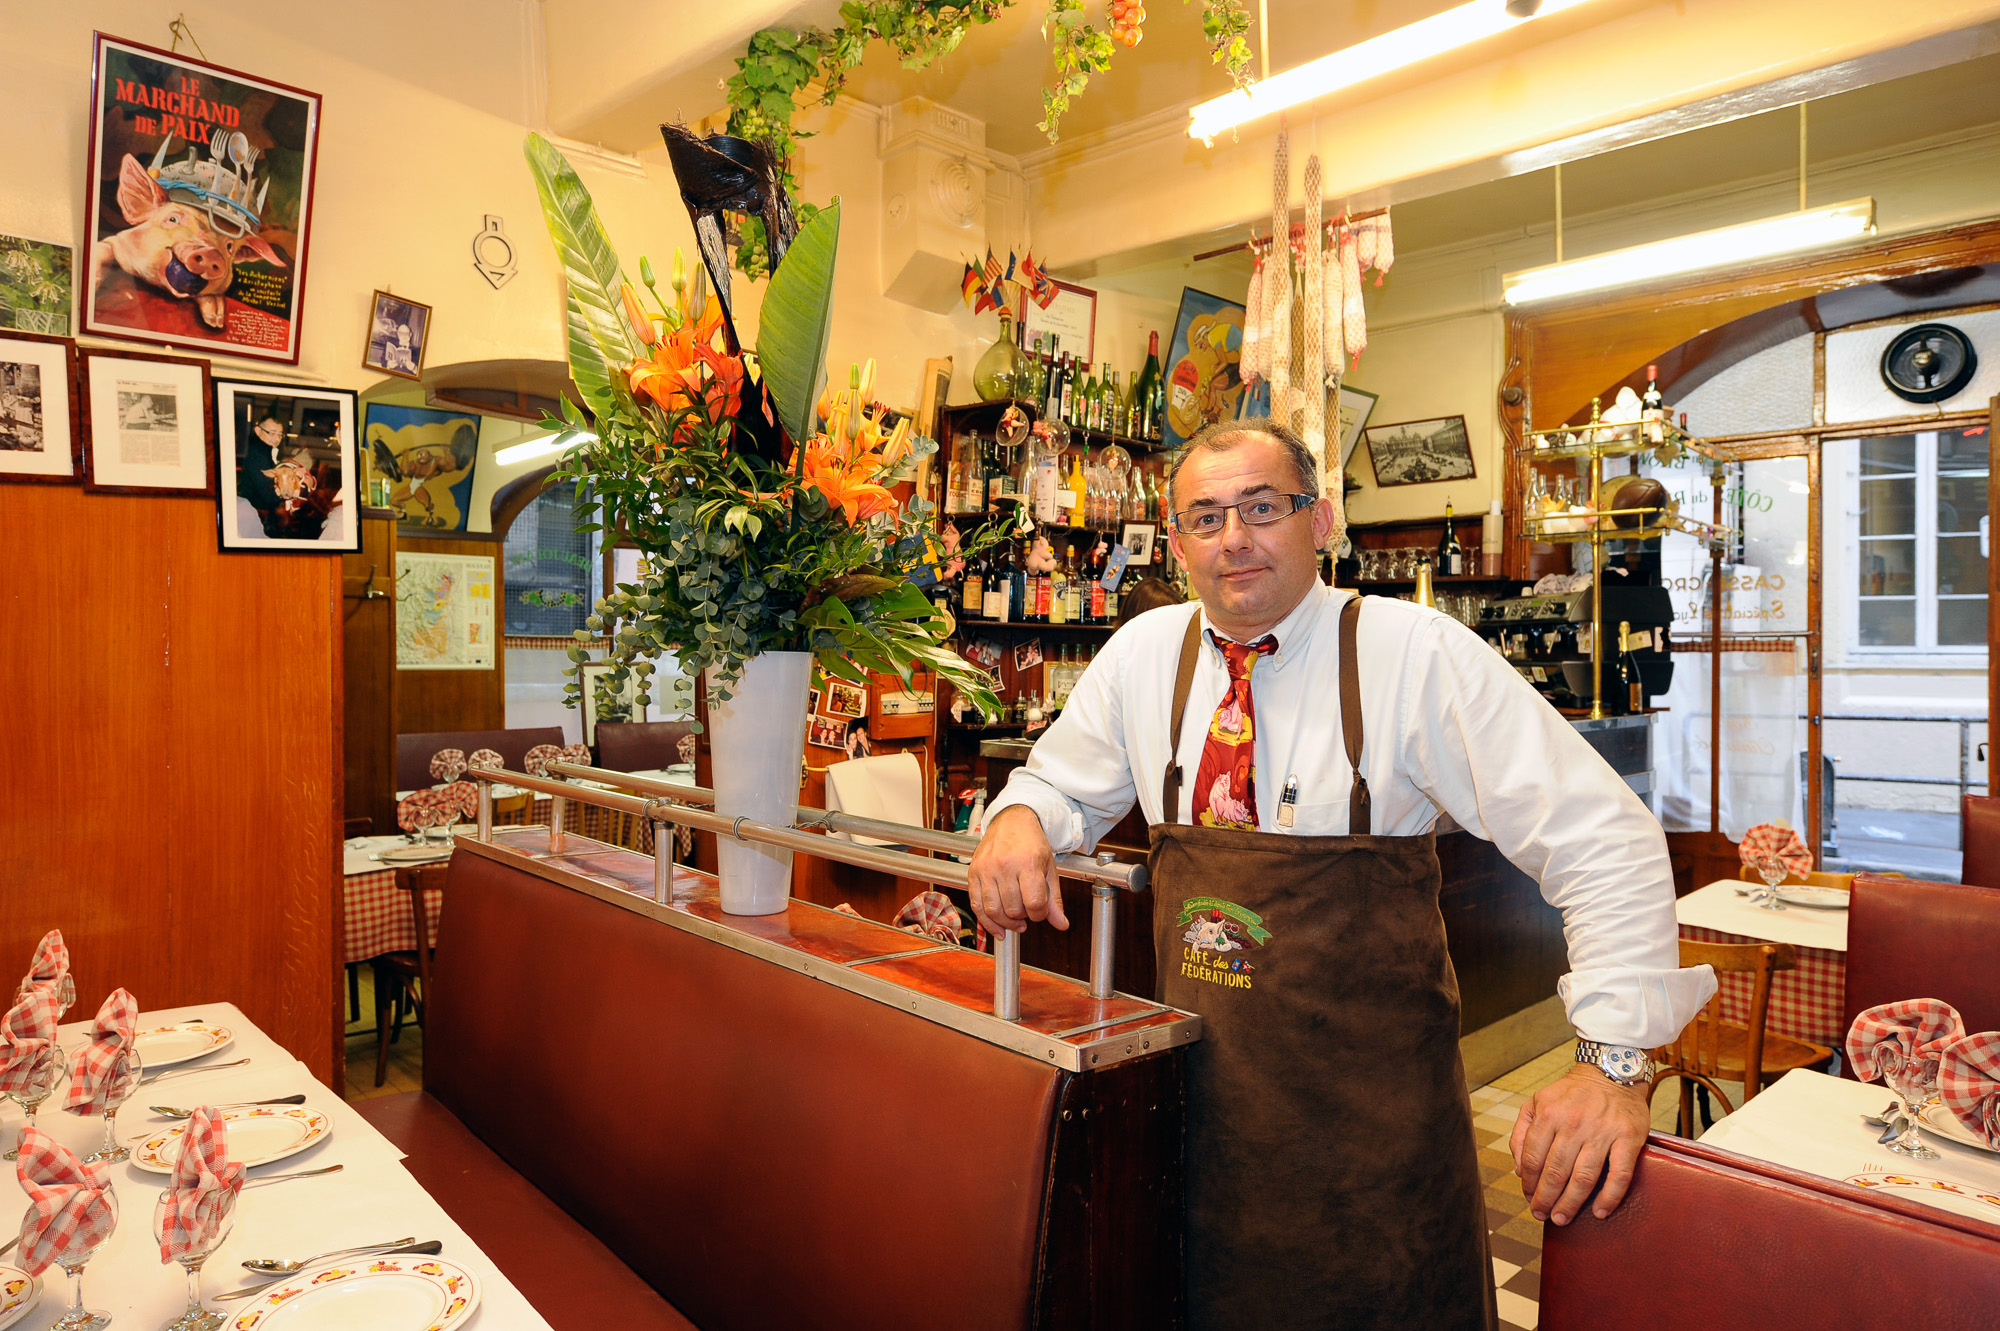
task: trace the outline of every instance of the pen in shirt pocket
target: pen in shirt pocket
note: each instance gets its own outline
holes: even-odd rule
[[[1298,799],[1299,783],[1296,774],[1288,776],[1282,792],[1278,817],[1279,826],[1287,828],[1293,826],[1295,808]]]

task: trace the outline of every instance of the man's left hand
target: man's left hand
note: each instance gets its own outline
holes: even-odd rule
[[[1528,1196],[1534,1218],[1564,1225],[1579,1214],[1602,1179],[1592,1214],[1601,1219],[1612,1214],[1626,1195],[1651,1122],[1647,1086],[1616,1085],[1594,1067],[1578,1064],[1523,1105],[1509,1143],[1524,1194]]]

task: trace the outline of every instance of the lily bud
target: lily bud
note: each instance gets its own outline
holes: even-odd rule
[[[678,293],[683,291],[686,285],[686,272],[684,254],[682,250],[677,247],[674,253],[672,272],[672,287]]]
[[[649,289],[653,289],[656,285],[654,272],[648,256],[642,256],[640,260],[640,274],[643,282]]]
[[[876,370],[876,360],[871,356],[866,362],[862,370],[858,386],[864,402],[872,397],[872,388]]]

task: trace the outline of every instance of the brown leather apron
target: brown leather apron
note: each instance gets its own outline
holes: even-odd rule
[[[1186,1309],[1193,1329],[1380,1328],[1384,1331],[1482,1331],[1497,1324],[1481,1181],[1459,1051],[1459,994],[1438,907],[1440,875],[1433,836],[1370,836],[1370,802],[1361,767],[1362,728],[1356,644],[1359,596],[1341,608],[1340,707],[1346,753],[1356,772],[1349,836],[1294,836],[1165,822],[1152,827],[1150,863],[1161,1001],[1202,1014],[1204,1038],[1188,1051]],[[1201,646],[1198,613],[1183,644],[1173,702],[1173,755]],[[1181,774],[1171,756],[1162,798],[1167,818],[1178,815]]]

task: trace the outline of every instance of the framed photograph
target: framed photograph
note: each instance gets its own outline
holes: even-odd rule
[[[432,307],[378,290],[373,293],[368,335],[362,362],[364,367],[397,377],[415,380],[421,378]]]
[[[1014,668],[1018,672],[1030,671],[1041,665],[1044,659],[1039,638],[1029,638],[1016,643],[1013,649]]]
[[[823,688],[814,688],[809,691],[808,710],[809,715],[820,715],[823,695]]]
[[[1462,415],[1363,429],[1378,487],[1467,479],[1474,478],[1475,470],[1465,419]]]
[[[1127,567],[1152,565],[1154,555],[1154,547],[1158,538],[1158,523],[1128,522],[1123,524],[1120,537],[1120,545],[1128,552]]]
[[[96,36],[90,121],[86,228],[93,254],[85,282],[82,329],[87,333],[157,342],[213,353],[290,363],[297,361],[320,119],[320,95],[99,32]]]
[[[217,496],[221,550],[230,552],[330,554],[360,549],[359,503],[353,491],[357,471],[354,444],[357,395],[352,391],[295,385],[216,380]]]
[[[811,721],[809,740],[815,746],[837,750],[845,750],[848,724],[845,720],[816,716]]]
[[[1340,462],[1343,473],[1351,471],[1353,454],[1357,447],[1380,395],[1365,390],[1351,387],[1342,382],[1339,388],[1338,413],[1340,446]]]
[[[1060,339],[1060,350],[1080,355],[1085,362],[1094,362],[1094,338],[1097,298],[1096,291],[1051,278],[1058,293],[1046,309],[1028,298],[1024,285],[1019,303],[1019,321],[1025,329],[1025,339],[1031,347],[1035,336],[1052,334]]]
[[[1205,425],[1236,417],[1243,390],[1240,368],[1245,308],[1242,304],[1184,286],[1166,361],[1164,444],[1167,449],[1176,449]]]
[[[399,522],[423,535],[469,530],[481,418],[470,412],[371,403],[367,405],[363,437],[370,474],[392,481],[387,506],[398,513]]]
[[[866,718],[856,718],[846,723],[844,745],[849,760],[872,756],[872,736]]]
[[[83,475],[79,399],[78,353],[74,343],[63,337],[0,332],[0,482],[76,483]]]
[[[85,426],[85,484],[91,491],[212,498],[217,490],[211,443],[214,432],[207,361],[141,353],[86,350],[82,352],[83,386],[80,396]]]
[[[645,709],[637,706],[637,676],[628,672],[624,686],[608,701],[600,703],[599,683],[612,672],[612,663],[605,661],[586,661],[581,663],[579,681],[582,688],[582,706],[584,743],[594,748],[596,743],[595,732],[599,721],[625,722],[646,720]]]
[[[0,234],[0,329],[67,337],[72,331],[73,250],[68,245]]]
[[[868,694],[865,688],[848,682],[829,679],[825,696],[825,710],[827,715],[845,720],[865,716],[868,709]]]

